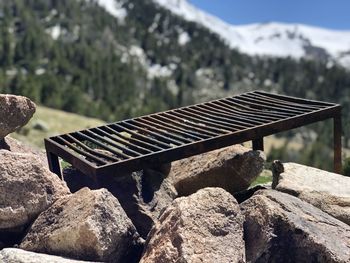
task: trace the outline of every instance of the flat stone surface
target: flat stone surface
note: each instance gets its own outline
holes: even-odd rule
[[[265,160],[265,157],[263,153],[259,151],[254,151],[239,145],[235,145],[206,153],[194,156],[181,160],[172,163],[171,170],[169,176],[180,196],[189,195],[196,192],[198,190],[207,187],[220,187],[231,193],[239,192],[248,188],[255,179],[259,176],[262,171]]]
[[[84,261],[76,260],[50,255],[38,253],[31,252],[20,249],[12,248],[7,248],[0,251],[0,262],[5,263],[83,263],[85,262],[96,263],[98,262]]]
[[[174,200],[170,206],[163,212],[160,218],[151,231],[148,238],[143,256],[140,263],[166,262],[180,262],[184,263],[189,262],[245,262],[245,247],[243,237],[243,224],[244,218],[235,199],[227,192],[220,188],[205,188],[187,197],[182,197]]]
[[[348,177],[314,168],[294,163],[283,163],[284,172],[280,173],[279,176],[277,185],[275,189],[295,196],[319,208],[330,215],[350,225],[350,177]]]
[[[332,217],[326,213],[310,204],[290,195],[273,190],[260,190],[252,197],[241,204],[242,211],[245,216],[244,231],[244,237],[246,244],[246,250],[247,262],[284,262],[288,263],[301,262],[350,262],[350,227],[346,224]]]

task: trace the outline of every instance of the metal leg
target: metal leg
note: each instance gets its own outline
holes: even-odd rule
[[[61,170],[59,161],[58,156],[50,152],[47,152],[47,155],[49,167],[50,171],[58,175],[60,179],[62,179]]]
[[[342,169],[342,158],[341,154],[342,150],[341,140],[342,126],[341,115],[339,114],[338,116],[334,117],[334,172],[337,173],[341,173]]]
[[[253,150],[257,150],[264,151],[264,144],[263,137],[261,137],[261,138],[253,140],[252,142],[253,146]]]

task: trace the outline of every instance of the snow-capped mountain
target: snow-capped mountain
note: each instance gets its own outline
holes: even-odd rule
[[[350,67],[350,31],[337,31],[299,24],[272,23],[254,24],[239,26],[232,25],[225,22],[218,18],[203,11],[190,4],[187,0],[153,0],[154,2],[189,21],[195,22],[207,28],[221,37],[231,48],[236,48],[242,52],[251,55],[262,55],[300,58],[306,56],[334,60],[347,67]]]

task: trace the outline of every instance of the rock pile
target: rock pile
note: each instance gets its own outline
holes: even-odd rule
[[[208,187],[220,187],[232,193],[247,189],[252,182],[258,177],[263,168],[265,157],[262,152],[254,151],[243,147],[239,145],[229,147],[202,154],[168,164],[156,169],[149,169],[124,175],[116,174],[116,176],[106,177],[98,184],[108,189],[117,198],[128,215],[136,227],[141,236],[146,239],[151,228],[156,222],[162,210],[170,205],[173,200],[177,197],[193,194],[198,190]],[[64,177],[68,184],[71,190],[76,190],[86,186],[93,187],[93,182],[89,182],[86,177],[78,172],[68,169],[64,171]],[[77,184],[79,181],[81,185]]]
[[[19,249],[7,248],[15,245],[27,250],[38,252],[42,252],[59,256],[66,256],[75,259],[115,262],[137,262],[141,255],[144,241],[140,237],[131,221],[127,216],[116,198],[105,189],[92,191],[86,188],[72,194],[64,181],[48,170],[45,159],[40,152],[6,136],[27,123],[35,111],[35,104],[23,97],[7,95],[0,95],[0,134],[1,138],[0,149],[0,249],[6,248],[0,251],[0,262],[12,263],[21,262],[79,262],[71,259],[29,252]]]
[[[63,263],[84,262],[134,262],[180,262],[184,263],[213,262],[350,262],[350,205],[349,178],[292,163],[283,164],[275,162],[273,188],[269,190],[261,186],[247,189],[264,168],[264,157],[262,153],[250,150],[238,145],[185,159],[160,167],[127,174],[114,174],[97,183],[90,181],[87,177],[71,168],[64,171],[64,178],[68,185],[48,170],[45,157],[37,151],[5,136],[28,122],[35,110],[35,104],[23,97],[0,95],[0,262],[11,263],[34,262],[52,262]]]

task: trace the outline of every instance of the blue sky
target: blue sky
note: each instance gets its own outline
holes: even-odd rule
[[[350,0],[189,0],[189,2],[202,9],[221,18],[229,23],[238,25],[259,22],[269,22],[274,21],[292,23],[300,23],[335,29],[346,30],[350,30]]]

